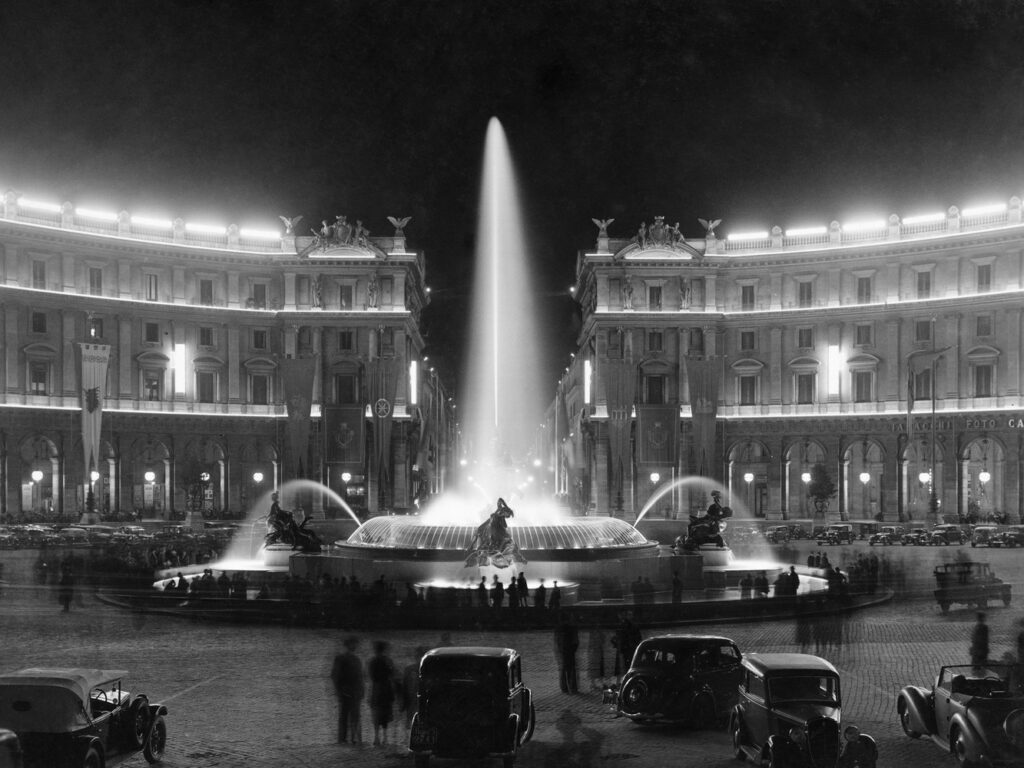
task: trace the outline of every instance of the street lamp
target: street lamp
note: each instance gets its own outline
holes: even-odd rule
[[[754,474],[751,472],[747,472],[742,476],[747,485],[747,499],[748,509],[751,509],[753,505],[751,495],[751,484],[754,479]],[[756,511],[755,514],[756,517]]]
[[[651,483],[655,485],[661,480],[659,472],[651,472],[650,477]]]
[[[144,473],[144,480],[148,483],[152,485],[155,481],[156,476],[154,471],[150,470]]]
[[[31,477],[34,483],[38,484],[42,481],[44,474],[41,470],[35,470],[31,472]]]
[[[262,483],[264,478],[264,474],[259,471],[255,471],[252,476],[254,483],[258,484]]]
[[[871,477],[867,471],[864,471],[859,474],[859,479],[862,484],[863,493],[862,494],[862,504],[868,509],[865,509],[865,513],[870,512],[870,493],[868,487]]]

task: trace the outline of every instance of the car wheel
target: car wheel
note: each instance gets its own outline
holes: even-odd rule
[[[968,758],[968,745],[966,737],[962,730],[957,727],[950,735],[950,750],[958,766],[962,768],[968,768],[973,764]]]
[[[619,708],[631,717],[642,717],[651,697],[651,691],[649,683],[645,679],[638,677],[634,677],[627,682],[620,693],[619,700]]]
[[[83,755],[82,768],[102,768],[104,763],[101,755],[95,746],[90,746]]]
[[[140,696],[133,701],[130,708],[126,728],[126,739],[136,751],[144,746],[149,728],[150,715],[148,700]]]
[[[157,716],[151,727],[148,738],[144,747],[144,756],[147,762],[151,763],[158,763],[162,758],[166,747],[167,735],[167,730],[165,721],[162,716]]]
[[[905,734],[909,737],[915,739],[920,738],[921,734],[910,727],[910,723],[909,708],[907,704],[901,701],[899,707],[899,717],[901,726]]]
[[[734,758],[740,761],[746,760],[746,754],[742,748],[743,728],[741,718],[734,716],[732,720],[731,727],[732,742]]]

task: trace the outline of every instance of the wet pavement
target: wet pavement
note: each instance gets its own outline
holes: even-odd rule
[[[389,746],[373,747],[368,713],[363,712],[364,745],[335,745],[336,702],[327,675],[346,631],[335,629],[200,623],[177,617],[131,613],[104,603],[87,593],[79,595],[70,613],[62,614],[53,590],[22,583],[10,583],[0,598],[0,672],[39,665],[125,668],[131,671],[130,687],[168,705],[169,742],[164,764],[172,768],[255,766],[412,765],[404,746],[404,717],[397,712]],[[954,761],[932,743],[907,739],[895,716],[896,694],[906,684],[928,685],[940,665],[966,661],[975,611],[960,609],[943,616],[929,593],[932,564],[955,557],[954,548],[897,548],[870,550],[887,557],[907,575],[913,594],[821,624],[803,649],[830,659],[842,673],[845,722],[856,723],[878,740],[881,766],[914,765],[952,766]],[[579,655],[581,692],[575,696],[559,692],[552,631],[455,631],[447,641],[436,631],[388,631],[362,634],[361,655],[369,659],[373,639],[388,639],[398,669],[411,662],[414,648],[446,643],[512,646],[524,654],[524,679],[534,692],[538,722],[533,740],[520,752],[519,766],[655,766],[699,763],[707,768],[735,765],[725,731],[698,732],[669,727],[642,727],[616,717],[602,701],[599,657],[603,655],[605,679],[613,675],[610,637],[582,631]],[[1015,603],[988,609],[993,659],[1013,649],[1024,578],[1024,550],[972,550],[967,546],[962,555],[990,561],[997,575],[1014,584]],[[718,632],[734,639],[743,650],[800,651],[795,620],[681,626],[680,631]],[[827,550],[834,560],[870,551],[861,543]],[[499,765],[499,761],[435,761],[435,765]],[[808,543],[793,545],[793,556],[806,557]],[[140,755],[123,765],[144,766]]]

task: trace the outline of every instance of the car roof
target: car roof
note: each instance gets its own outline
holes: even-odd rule
[[[642,644],[646,645],[651,643],[664,642],[690,642],[697,643],[718,642],[722,643],[735,644],[732,639],[720,636],[712,635],[678,634],[665,634],[651,637],[643,640]]]
[[[838,672],[832,664],[824,659],[810,654],[792,653],[759,653],[755,652],[744,655],[743,661],[745,665],[762,675],[783,672],[822,672],[838,676]]]
[[[471,656],[489,658],[500,658],[509,659],[519,655],[515,649],[503,647],[465,646],[455,646],[453,647],[442,647],[433,649],[427,652],[423,657],[460,657]]]
[[[27,668],[0,676],[0,686],[27,686],[60,688],[72,691],[84,702],[88,697],[90,691],[94,688],[127,676],[128,672],[123,670],[75,668]]]

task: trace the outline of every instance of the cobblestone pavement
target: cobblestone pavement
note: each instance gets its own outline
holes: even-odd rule
[[[345,631],[337,630],[196,623],[177,617],[131,614],[82,594],[70,613],[60,614],[55,595],[47,589],[15,583],[8,585],[0,602],[0,672],[35,665],[111,667],[131,670],[133,687],[168,705],[169,745],[164,764],[170,768],[254,766],[412,765],[402,745],[405,729],[400,721],[391,738],[399,743],[384,747],[335,745],[335,700],[326,675]],[[911,683],[928,685],[940,664],[964,661],[975,612],[959,609],[942,616],[928,591],[852,614],[843,620],[841,634],[819,653],[841,669],[844,694],[844,721],[856,723],[878,740],[881,766],[916,765],[953,766],[953,760],[928,741],[912,741],[902,734],[895,715],[895,697],[901,686]],[[452,643],[514,646],[524,654],[524,676],[535,695],[538,724],[534,739],[521,751],[519,766],[650,766],[698,764],[711,768],[735,765],[726,732],[696,732],[667,727],[641,727],[616,717],[602,703],[597,670],[588,669],[592,636],[583,631],[579,656],[583,691],[575,696],[559,693],[551,632],[538,631],[511,633],[454,631]],[[793,621],[684,627],[680,631],[715,631],[731,637],[745,650],[798,651]],[[365,635],[361,652],[368,657],[372,639],[389,639],[396,666],[408,664],[415,646],[441,644],[438,632],[394,631]],[[967,548],[964,554],[991,561],[998,575],[1013,583],[1019,605],[1024,559],[1022,551],[974,551]],[[993,658],[1011,649],[1015,621],[1024,615],[1017,606],[989,608]],[[953,557],[954,550],[894,548],[883,553],[915,573],[929,574],[934,560]],[[436,765],[497,765],[497,761],[462,762],[437,760]],[[146,765],[140,755],[123,764],[135,768]],[[364,738],[372,742],[368,717],[364,714]],[[842,553],[868,552],[862,542]],[[606,673],[611,673],[611,656],[605,642]],[[806,557],[806,543],[792,554]]]

